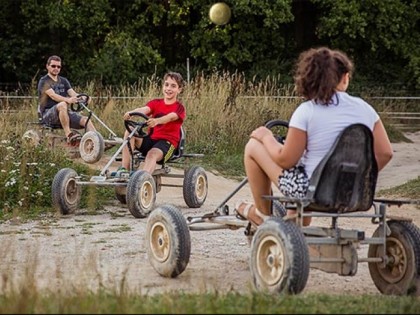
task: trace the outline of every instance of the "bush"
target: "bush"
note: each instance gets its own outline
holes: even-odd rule
[[[51,187],[53,179],[58,170],[64,167],[72,167],[78,172],[88,173],[89,171],[86,166],[75,163],[67,157],[66,152],[61,148],[55,148],[54,150],[43,144],[33,146],[30,142],[24,141],[13,132],[0,141],[0,182],[4,183],[0,188],[0,218],[4,218],[12,216],[30,216],[35,215],[39,212],[52,211],[51,202]]]

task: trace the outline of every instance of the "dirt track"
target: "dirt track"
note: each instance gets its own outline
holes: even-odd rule
[[[26,223],[7,222],[0,225],[0,241],[2,245],[0,256],[2,275],[8,275],[0,280],[0,290],[4,291],[19,283],[19,279],[33,278],[38,288],[56,290],[76,290],[84,288],[95,290],[100,287],[118,290],[122,287],[128,290],[143,293],[152,293],[175,290],[184,290],[188,292],[201,292],[205,290],[215,290],[223,292],[231,290],[246,292],[251,289],[251,278],[248,264],[249,248],[243,229],[233,230],[191,231],[192,247],[190,261],[186,269],[179,277],[172,279],[163,278],[157,274],[148,262],[144,241],[145,235],[146,219],[136,219],[131,215],[126,207],[116,202],[104,210],[96,212],[82,208],[72,215],[64,216],[58,215]],[[371,279],[366,263],[361,263],[356,275],[352,277],[344,277],[311,269],[308,282],[303,292],[321,292],[329,294],[379,294]],[[411,144],[394,144],[395,157],[389,166],[380,174],[378,188],[396,186],[420,175],[420,132],[408,136],[415,142]],[[201,209],[190,209],[186,207],[182,195],[182,189],[165,187],[157,194],[157,206],[168,203],[180,208],[185,216],[205,214],[214,210],[237,186],[238,182],[208,172],[209,192],[206,202]],[[390,212],[410,217],[420,227],[420,209],[412,207],[390,208]],[[369,235],[376,227],[365,220],[360,222],[343,221],[342,226],[364,229]],[[228,202],[231,209],[237,200],[251,200],[247,185]],[[367,247],[362,247],[358,250],[359,255],[366,255]],[[313,224],[317,224],[316,218]]]

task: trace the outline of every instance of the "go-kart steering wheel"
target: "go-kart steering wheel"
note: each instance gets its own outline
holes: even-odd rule
[[[72,103],[71,106],[71,110],[75,112],[79,112],[84,109],[87,105],[89,101],[90,97],[87,94],[83,93],[77,95],[78,101],[75,103]],[[77,106],[75,109],[74,105],[76,104]]]
[[[135,130],[133,136],[139,138],[143,138],[147,136],[149,134],[150,130],[147,124],[147,120],[150,118],[148,116],[140,112],[134,112],[130,113],[130,116],[138,116],[144,119],[144,121],[138,121],[128,120],[124,120],[125,127],[128,132],[131,133]]]
[[[265,127],[273,131],[274,137],[278,140],[277,141],[283,144],[284,144],[286,137],[286,135],[289,124],[287,121],[281,120],[269,120],[265,125]],[[281,133],[280,134],[276,134],[280,131],[277,130],[274,130],[274,132],[272,129],[278,127],[285,127],[281,129]],[[286,128],[286,132],[282,129]],[[281,128],[277,128],[278,129],[280,129]]]

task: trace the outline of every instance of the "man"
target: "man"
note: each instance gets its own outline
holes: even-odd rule
[[[46,68],[48,73],[39,80],[38,87],[39,106],[38,111],[41,116],[43,122],[50,125],[61,125],[67,138],[68,143],[73,144],[78,139],[79,135],[71,131],[71,128],[76,129],[82,129],[86,127],[87,130],[96,130],[92,122],[88,118],[68,109],[69,104],[78,102],[77,94],[72,88],[70,83],[66,78],[59,75],[62,66],[61,63],[61,57],[54,55],[48,58]]]

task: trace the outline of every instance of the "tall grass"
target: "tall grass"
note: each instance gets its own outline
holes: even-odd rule
[[[244,77],[237,73],[216,73],[209,76],[198,76],[184,88],[181,99],[187,109],[187,118],[184,124],[187,135],[186,151],[192,153],[204,153],[203,165],[229,176],[244,176],[242,156],[244,147],[252,130],[272,119],[288,120],[300,101],[293,93],[293,87],[280,85],[275,78],[268,78],[263,82],[246,81]],[[36,91],[32,90],[34,98],[14,101],[6,99],[2,104],[3,115],[0,115],[0,121],[3,126],[0,130],[0,181],[5,184],[0,187],[0,218],[7,213],[13,213],[14,209],[50,205],[50,185],[55,173],[63,167],[73,167],[80,173],[88,173],[87,168],[82,165],[76,165],[68,158],[63,150],[52,150],[48,147],[42,146],[36,148],[30,147],[21,138],[25,131],[36,127],[33,123],[37,121],[37,106]],[[82,87],[75,87],[76,91],[86,93],[93,98],[88,108],[93,112],[92,120],[99,131],[105,137],[111,136],[104,124],[121,138],[124,134],[125,128],[122,117],[125,112],[145,105],[151,98],[162,97],[162,78],[152,77],[141,81],[136,85],[102,89],[92,84]],[[378,111],[397,110],[405,109],[397,103],[392,103],[388,100],[379,100],[374,104]],[[387,125],[391,138],[400,141],[408,141],[400,132]],[[90,114],[85,111],[84,115]]]

